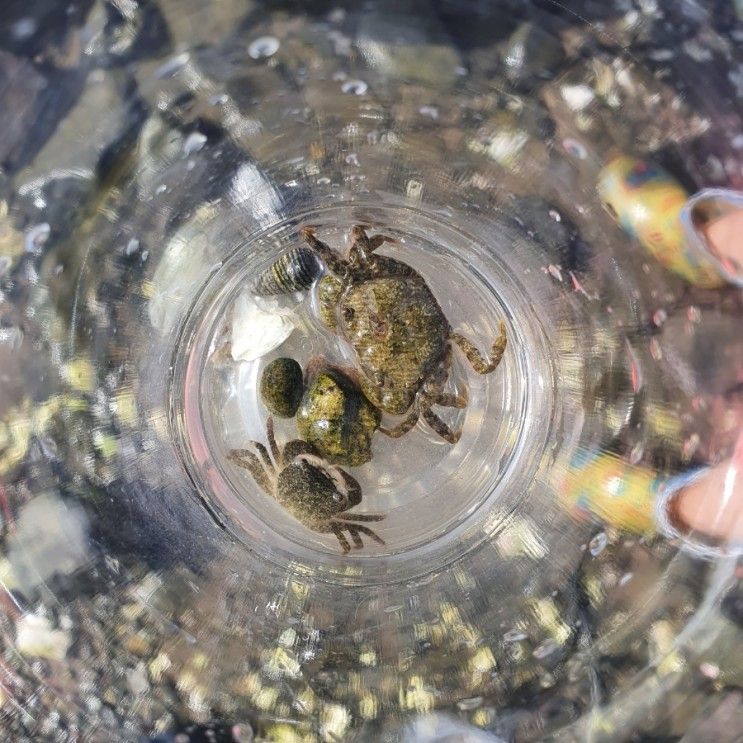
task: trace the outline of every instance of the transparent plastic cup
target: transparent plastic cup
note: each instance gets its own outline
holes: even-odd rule
[[[368,4],[353,9],[165,1],[149,4],[100,3],[62,19],[20,13],[0,47],[15,127],[6,127],[0,219],[1,512],[0,717],[12,740],[142,740],[213,722],[236,741],[439,740],[464,730],[494,741],[687,739],[733,716],[740,676],[740,569],[741,299],[739,285],[721,270],[702,280],[679,263],[672,238],[695,225],[671,219],[663,195],[722,189],[738,198],[743,182],[735,53],[741,31],[734,5],[719,15],[698,4],[629,3],[567,8],[560,3]],[[256,301],[255,279],[303,241],[306,227],[343,257],[354,225],[391,238],[377,252],[412,267],[426,283],[450,326],[486,354],[504,324],[508,344],[497,370],[480,376],[455,346],[446,391],[466,398],[466,406],[434,409],[462,438],[450,444],[422,420],[399,439],[374,432],[368,463],[339,467],[359,484],[362,500],[349,514],[381,515],[344,550],[336,535],[300,520],[276,498],[273,454],[266,487],[229,455],[270,441],[259,381],[269,361],[291,356],[307,371],[318,359],[358,376],[361,361],[346,337],[323,324],[319,286]],[[23,75],[38,104],[56,124],[21,137],[25,110],[17,82]],[[599,186],[618,151],[632,160],[607,205]],[[295,419],[274,422],[279,450],[299,436]],[[70,85],[68,106],[45,96],[43,82]]]

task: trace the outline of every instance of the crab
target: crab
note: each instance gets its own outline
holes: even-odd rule
[[[488,357],[484,357],[473,343],[453,329],[423,277],[406,263],[375,253],[385,242],[395,243],[394,239],[384,235],[368,236],[363,226],[357,225],[351,231],[352,243],[346,258],[342,257],[317,238],[313,227],[304,227],[300,234],[329,272],[318,284],[319,314],[326,327],[347,341],[354,349],[361,372],[359,382],[366,397],[383,413],[407,416],[395,427],[378,429],[394,439],[413,429],[421,417],[443,439],[453,444],[461,438],[462,428],[452,430],[433,410],[434,405],[464,409],[468,405],[467,395],[446,392],[453,356],[452,345],[458,346],[476,372],[483,375],[492,373],[499,365],[507,344],[506,326],[503,322]]]
[[[381,514],[354,514],[347,511],[360,504],[362,497],[361,489],[357,481],[340,467],[327,464],[312,445],[302,440],[291,440],[280,450],[275,437],[273,419],[270,415],[267,421],[267,436],[270,453],[262,443],[255,441],[251,442],[254,449],[234,449],[228,455],[229,460],[248,470],[259,487],[275,499],[300,522],[308,528],[319,533],[333,533],[338,540],[344,554],[350,552],[351,546],[344,532],[348,533],[356,549],[363,548],[362,534],[383,545],[385,541],[363,523],[382,521],[386,517]]]

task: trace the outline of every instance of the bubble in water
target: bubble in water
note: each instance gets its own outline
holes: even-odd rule
[[[345,94],[364,95],[368,89],[367,83],[361,80],[347,80],[341,87],[341,91]]]
[[[280,46],[279,40],[272,36],[264,36],[256,39],[248,46],[248,54],[251,58],[256,60],[271,57],[277,52]]]
[[[608,541],[607,536],[605,532],[600,532],[589,542],[588,547],[590,554],[595,557],[601,553],[606,548]]]

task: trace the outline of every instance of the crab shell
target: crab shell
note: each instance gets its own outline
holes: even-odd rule
[[[400,416],[409,410],[423,384],[434,374],[448,352],[451,326],[425,281],[407,265],[394,260],[374,256],[384,274],[355,282],[346,282],[327,276],[322,279],[318,290],[321,307],[321,317],[329,327],[350,343],[356,353],[363,376],[360,382],[365,395],[384,412]]]
[[[278,473],[275,495],[277,500],[299,520],[309,525],[325,521],[334,515],[347,511],[361,502],[361,490],[354,478],[334,467],[330,467],[318,456],[306,453],[300,453]]]

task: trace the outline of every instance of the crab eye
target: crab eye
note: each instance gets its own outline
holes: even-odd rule
[[[346,322],[350,322],[355,317],[355,312],[353,308],[346,306],[343,309],[343,318]]]

